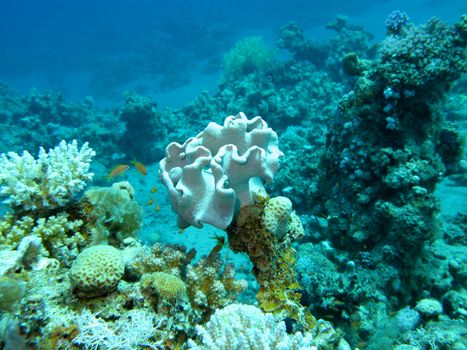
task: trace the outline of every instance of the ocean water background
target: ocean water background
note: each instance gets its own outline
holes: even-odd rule
[[[465,1],[455,0],[367,1],[363,0],[345,1],[336,0],[322,1],[288,0],[254,1],[178,1],[129,0],[103,1],[18,0],[0,2],[0,80],[7,83],[21,93],[26,93],[33,87],[43,90],[52,89],[61,92],[67,100],[80,101],[90,94],[99,105],[109,105],[122,100],[122,92],[129,89],[153,96],[160,107],[179,107],[189,102],[203,90],[215,88],[222,71],[222,58],[238,39],[248,36],[262,36],[272,47],[279,27],[295,20],[314,41],[328,40],[334,33],[324,28],[325,24],[335,19],[338,14],[347,16],[350,23],[362,26],[375,37],[375,43],[383,38],[386,31],[384,21],[392,10],[405,11],[416,25],[422,23],[434,16],[452,24],[467,8]]]

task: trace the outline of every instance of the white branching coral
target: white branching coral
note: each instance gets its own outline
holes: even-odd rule
[[[236,304],[232,304],[224,308],[216,310],[208,323],[204,326],[196,326],[197,333],[203,345],[196,344],[193,340],[188,341],[190,349],[201,350],[233,350],[237,349],[252,350],[316,350],[310,333],[303,335],[299,332],[291,335],[287,334],[284,322],[276,323],[272,314],[265,314],[258,308],[252,305]]]
[[[79,150],[77,140],[67,143],[62,140],[59,145],[47,153],[44,148],[40,148],[37,160],[26,150],[21,156],[14,152],[0,155],[0,195],[8,197],[3,202],[13,207],[28,210],[35,210],[41,208],[55,208],[65,205],[75,194],[83,189],[86,182],[91,180],[94,174],[89,171],[92,158],[96,153],[89,147],[87,141]]]
[[[141,347],[148,349],[157,349],[161,348],[160,344],[156,344],[152,338],[154,338],[161,322],[156,316],[142,310],[133,310],[128,313],[127,317],[123,317],[114,322],[107,322],[85,309],[82,314],[74,319],[77,325],[80,333],[73,340],[74,344],[80,345],[86,349],[94,349],[132,350]]]

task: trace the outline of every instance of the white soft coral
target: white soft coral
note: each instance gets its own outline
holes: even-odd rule
[[[222,126],[215,123],[209,123],[205,130],[181,144],[173,142],[166,147],[166,157],[160,163],[160,176],[169,193],[173,209],[178,213],[178,227],[185,228],[189,226],[202,227],[204,223],[223,229],[227,227],[231,222],[237,208],[254,203],[253,196],[259,193],[265,193],[263,182],[271,182],[279,166],[279,160],[283,155],[278,146],[278,136],[260,116],[256,117],[250,120],[241,112],[236,116],[227,116]]]
[[[55,208],[65,205],[75,194],[83,189],[87,181],[92,180],[93,173],[89,171],[92,158],[95,154],[86,141],[79,150],[77,141],[73,140],[70,144],[62,140],[59,145],[47,153],[44,148],[40,148],[37,161],[29,152],[25,151],[21,156],[14,152],[0,155],[0,195],[8,197],[3,202],[13,207],[28,210],[35,210],[41,208]]]
[[[86,349],[90,349],[94,350],[101,349],[128,350],[136,349],[139,346],[151,349],[161,348],[151,340],[155,335],[161,321],[154,315],[143,310],[133,310],[128,313],[127,317],[122,317],[114,323],[105,321],[86,309],[75,320],[80,332],[77,337],[73,339],[73,343],[83,346]]]

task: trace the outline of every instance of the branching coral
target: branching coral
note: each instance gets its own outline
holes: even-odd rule
[[[16,219],[14,215],[8,213],[0,222],[0,248],[15,249],[23,238],[30,236],[35,236],[39,237],[42,244],[50,256],[58,259],[67,265],[71,256],[75,256],[81,248],[87,244],[89,240],[89,236],[85,228],[83,220],[79,219],[73,219],[67,212],[62,212],[43,218],[36,218],[26,215]]]
[[[233,265],[229,264],[225,264],[218,254],[213,254],[200,260],[194,265],[188,265],[186,271],[186,282],[188,289],[188,294],[193,308],[203,321],[212,314],[216,308],[220,308],[227,305],[236,299],[247,288],[247,281],[235,279],[235,270]]]
[[[202,344],[197,344],[190,340],[189,345],[191,349],[200,350],[234,350],[238,349],[253,350],[316,350],[312,335],[309,332],[304,335],[300,332],[291,335],[287,334],[285,323],[281,322],[277,323],[271,314],[265,314],[255,306],[239,304],[233,304],[216,311],[208,323],[204,326],[197,326],[196,329]]]
[[[93,173],[89,172],[91,160],[95,153],[85,142],[79,150],[77,141],[73,140],[70,144],[62,140],[59,145],[47,153],[44,148],[40,148],[37,160],[26,150],[21,156],[14,152],[0,155],[0,194],[7,197],[3,202],[16,209],[29,210],[36,210],[42,208],[52,209],[65,205],[73,196],[84,188],[86,182],[92,179]]]

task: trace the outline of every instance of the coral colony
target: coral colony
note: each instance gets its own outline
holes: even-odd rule
[[[63,99],[35,91],[23,99],[4,87],[0,92],[4,129],[14,131],[1,143],[12,150],[0,155],[0,192],[4,206],[0,223],[0,342],[4,349],[187,349],[226,350],[249,349],[304,350],[395,349],[400,350],[465,349],[466,285],[466,213],[448,217],[441,216],[437,187],[449,175],[454,187],[464,185],[467,172],[462,135],[453,121],[466,117],[465,108],[454,102],[465,97],[465,79],[458,82],[466,72],[467,16],[450,26],[434,18],[416,27],[404,12],[394,11],[387,20],[387,37],[375,48],[368,33],[340,16],[326,27],[336,33],[334,39],[318,44],[306,37],[299,25],[293,22],[279,29],[277,47],[289,55],[281,61],[259,36],[241,40],[225,57],[224,77],[216,92],[204,92],[192,103],[178,109],[158,110],[150,98],[128,92],[124,106],[113,114],[95,107],[90,99],[81,104],[67,104]],[[27,136],[14,130],[15,121],[29,126],[48,123],[62,127],[63,140],[41,128]],[[205,255],[169,240],[180,234],[210,246]],[[157,159],[161,192],[154,182],[144,189],[146,178],[156,182],[155,167],[147,163]],[[126,160],[106,169],[102,164],[111,165],[123,148],[129,152]],[[140,232],[146,224],[154,232],[153,241],[143,240]],[[77,123],[76,129],[65,127],[68,119]],[[206,229],[216,234],[204,241]],[[101,165],[93,174],[92,160]],[[40,144],[58,145],[47,151]],[[163,201],[166,191],[171,205]],[[92,150],[85,137],[94,142]]]

